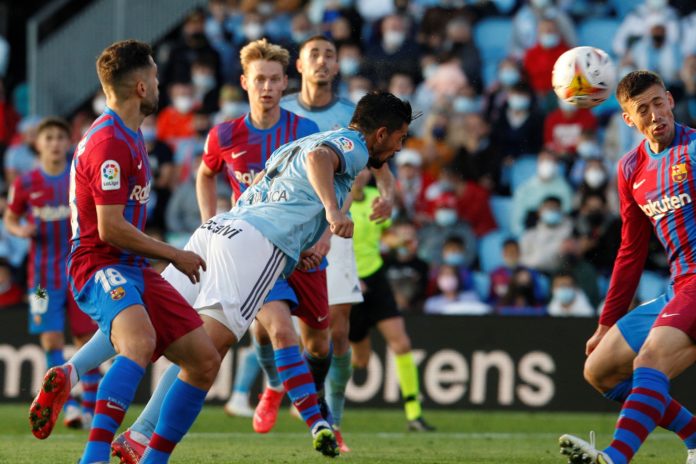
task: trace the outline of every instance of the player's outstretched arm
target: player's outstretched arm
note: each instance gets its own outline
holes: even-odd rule
[[[36,235],[36,226],[30,223],[22,224],[21,221],[22,216],[15,213],[9,208],[5,209],[3,220],[5,227],[9,233],[21,238],[30,238]]]
[[[205,162],[201,162],[197,173],[196,182],[196,194],[201,216],[202,224],[214,216],[215,216],[217,203],[217,198],[216,181],[215,179],[216,173],[205,164]]]
[[[206,263],[201,257],[192,252],[178,249],[172,246],[148,236],[142,232],[125,219],[123,215],[124,205],[97,205],[98,232],[101,240],[115,247],[147,258],[162,259],[169,261],[178,269],[189,277],[193,283],[200,282],[200,269],[206,270]]]
[[[392,210],[394,204],[395,192],[395,186],[396,182],[388,164],[384,163],[380,168],[370,168],[375,177],[380,196],[373,201],[372,208],[372,213],[369,219],[381,223],[391,218]]]
[[[326,219],[330,226],[331,232],[343,238],[348,238],[352,237],[353,231],[353,223],[346,213],[342,212],[339,207],[334,187],[334,173],[340,168],[340,162],[339,157],[334,151],[327,147],[321,146],[307,154],[306,162],[307,176],[310,183],[317,194],[326,212]]]

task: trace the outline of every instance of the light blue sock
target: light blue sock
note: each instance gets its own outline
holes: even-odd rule
[[[172,364],[164,373],[160,379],[155,390],[141,413],[136,420],[130,427],[131,430],[138,432],[150,438],[155,430],[159,418],[162,405],[169,390],[176,380],[180,369],[176,364]]]
[[[334,354],[328,374],[328,380],[326,383],[326,393],[325,397],[333,417],[334,425],[341,426],[345,402],[345,391],[352,374],[352,365],[351,363],[352,353],[350,349],[343,355],[338,356]]]
[[[244,356],[238,364],[235,376],[235,380],[233,388],[233,393],[240,393],[248,395],[261,369],[261,367],[255,350],[246,350]]]
[[[72,357],[69,361],[74,367],[79,378],[92,369],[99,367],[102,363],[116,355],[116,353],[107,335],[98,330],[87,343],[82,346]]]
[[[276,368],[275,357],[275,353],[272,344],[259,345],[254,339],[254,345],[259,363],[267,377],[268,383],[269,386],[277,390],[282,389],[282,384]]]

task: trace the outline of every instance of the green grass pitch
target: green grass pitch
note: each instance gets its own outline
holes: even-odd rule
[[[338,458],[335,462],[358,463],[495,463],[499,464],[552,463],[561,464],[566,461],[558,453],[557,438],[561,433],[572,433],[586,436],[590,429],[596,430],[600,446],[609,443],[615,419],[614,415],[602,414],[427,411],[427,419],[438,427],[438,432],[427,434],[406,433],[403,413],[397,410],[363,410],[347,410],[344,426],[344,437],[353,451]],[[257,464],[328,463],[329,458],[324,458],[311,448],[310,437],[303,424],[289,415],[284,406],[274,431],[267,435],[259,435],[252,432],[250,419],[228,418],[218,406],[206,406],[189,434],[176,449],[171,463],[253,463]],[[29,463],[74,464],[79,456],[86,440],[86,432],[68,430],[59,423],[50,438],[44,441],[37,440],[31,435],[26,417],[28,405],[0,405],[0,463]],[[683,463],[687,452],[680,441],[668,432],[656,431],[633,461],[638,464]],[[134,406],[125,420],[126,425],[133,420],[140,407]]]

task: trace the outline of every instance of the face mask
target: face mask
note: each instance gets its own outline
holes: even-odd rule
[[[546,209],[541,212],[541,221],[545,224],[549,226],[555,226],[561,223],[562,219],[562,213],[557,210],[552,210]]]
[[[559,108],[563,111],[567,113],[574,113],[577,111],[577,107],[574,105],[565,101],[566,100],[559,100]]]
[[[659,35],[653,35],[652,37],[652,41],[655,48],[660,48],[664,45],[665,41],[665,36],[661,34]]]
[[[458,215],[456,209],[444,208],[440,208],[435,211],[435,220],[436,224],[442,227],[449,227],[456,224],[458,220]]]
[[[401,246],[396,249],[397,256],[401,258],[407,258],[411,256],[411,253],[407,247]]]
[[[106,109],[106,98],[104,97],[97,97],[93,99],[92,104],[92,108],[95,114],[99,115],[103,113]]]
[[[571,287],[567,287],[559,287],[555,289],[554,293],[557,299],[561,304],[566,305],[572,303],[575,298],[575,289]]]
[[[181,114],[188,114],[193,107],[194,102],[192,97],[188,96],[178,96],[172,99],[172,103],[177,112]]]
[[[477,99],[469,97],[461,96],[455,98],[452,105],[453,110],[457,113],[463,114],[472,113],[477,113],[479,110],[479,103]]]
[[[458,281],[455,275],[442,275],[437,278],[438,289],[445,293],[449,293],[457,290],[458,286]]]
[[[349,97],[352,102],[356,104],[357,104],[364,95],[368,92],[364,89],[356,89],[351,91]]]
[[[405,40],[405,34],[400,31],[386,31],[383,36],[383,41],[386,48],[391,49],[399,48],[403,44]]]
[[[447,265],[458,267],[465,264],[465,257],[464,253],[460,252],[452,252],[446,253],[443,257],[443,262]]]
[[[264,30],[263,26],[259,23],[254,22],[252,23],[248,23],[243,26],[243,31],[244,35],[247,39],[251,41],[259,39],[263,34]]]
[[[446,129],[445,127],[435,126],[432,130],[432,136],[437,140],[444,140],[446,136]]]
[[[508,105],[512,110],[523,111],[528,109],[530,105],[530,97],[523,95],[511,94],[508,98]]]
[[[292,39],[294,43],[299,44],[303,42],[310,37],[310,33],[306,31],[292,31],[291,34],[291,39]]]
[[[344,76],[352,76],[357,74],[359,70],[360,63],[358,59],[351,57],[346,57],[339,60],[339,65],[340,73]]]
[[[519,73],[516,68],[502,68],[499,73],[499,79],[502,85],[509,87],[519,82],[520,77]]]
[[[547,7],[551,5],[551,0],[531,0],[531,2],[532,6],[538,9],[542,9]]]
[[[153,127],[141,126],[141,131],[145,142],[154,142],[156,139],[156,129]]]
[[[236,117],[244,113],[246,107],[243,103],[239,102],[231,101],[226,101],[222,104],[221,109],[222,113],[228,116],[232,117]]]
[[[646,4],[650,9],[655,10],[659,10],[667,6],[668,1],[666,0],[646,0]]]
[[[544,33],[539,35],[539,42],[542,47],[547,49],[555,47],[560,44],[560,37],[558,34],[550,33]]]
[[[579,156],[584,159],[591,158],[600,157],[601,153],[600,147],[593,141],[586,140],[581,142],[577,145],[576,150]]]
[[[434,75],[438,68],[438,64],[432,63],[434,64],[430,64],[423,69],[422,71],[422,75],[424,80],[427,80]]]
[[[556,162],[545,160],[538,163],[537,172],[538,176],[543,180],[548,180],[552,178],[556,173]]]
[[[518,265],[518,261],[516,260],[504,259],[505,266],[509,269],[516,269]]]
[[[602,169],[596,168],[586,170],[584,175],[584,179],[587,185],[591,188],[595,189],[600,187],[604,184],[606,180],[606,174]]]
[[[195,87],[205,92],[206,92],[214,88],[216,84],[216,80],[214,75],[205,73],[197,73],[192,75],[192,82]]]
[[[604,214],[600,211],[593,211],[586,216],[588,224],[593,227],[598,227],[602,225],[604,221]]]

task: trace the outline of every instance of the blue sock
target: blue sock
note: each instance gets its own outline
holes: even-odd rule
[[[49,350],[45,352],[46,357],[46,361],[48,369],[53,368],[51,367],[59,366],[65,363],[64,354],[62,348],[57,350]]]
[[[98,330],[87,343],[82,346],[70,359],[69,362],[75,369],[79,378],[82,378],[83,375],[90,370],[100,366],[105,361],[117,355],[107,335]]]
[[[155,390],[141,413],[136,420],[130,427],[131,430],[138,432],[150,438],[154,432],[157,424],[165,397],[176,380],[180,370],[179,366],[172,364],[163,374],[159,381]]]
[[[331,345],[328,355],[323,358],[315,357],[305,350],[303,352],[303,356],[308,366],[313,378],[317,392],[323,392],[326,377],[329,371],[331,363],[333,351]]]
[[[259,363],[267,377],[268,385],[276,390],[280,390],[282,387],[282,383],[276,368],[275,353],[272,344],[259,345],[254,339],[254,345]]]
[[[156,429],[140,462],[146,464],[167,463],[174,447],[188,431],[197,417],[201,410],[206,396],[207,391],[193,386],[177,378],[172,385],[164,399],[160,416]]]
[[[241,360],[239,361],[235,375],[235,380],[233,388],[233,393],[235,392],[248,395],[261,369],[261,367],[255,350],[246,350]]]
[[[669,393],[669,380],[665,374],[655,369],[642,367],[634,370],[633,381],[633,388],[623,405],[615,430],[614,438],[609,447],[604,450],[615,464],[627,464],[633,457],[647,437],[661,421],[667,407],[671,400]]]
[[[623,403],[630,393],[632,388],[633,382],[632,377],[621,382],[611,389],[606,392],[602,395],[609,399],[621,403]]]
[[[278,368],[278,373],[291,400],[307,425],[311,431],[316,423],[323,420],[317,401],[316,391],[313,380],[307,366],[300,353],[298,344],[284,348],[275,351],[275,361]]]
[[[345,402],[345,391],[352,374],[352,362],[351,364],[352,353],[350,349],[343,355],[338,356],[334,354],[328,375],[328,382],[326,382],[326,399],[332,414],[335,426],[341,425]]]
[[[105,462],[110,462],[110,446],[115,432],[119,427],[128,408],[135,394],[137,388],[144,374],[145,370],[135,362],[124,356],[117,356],[113,364],[100,383],[97,395],[97,403],[88,441],[81,460],[82,463]]]

